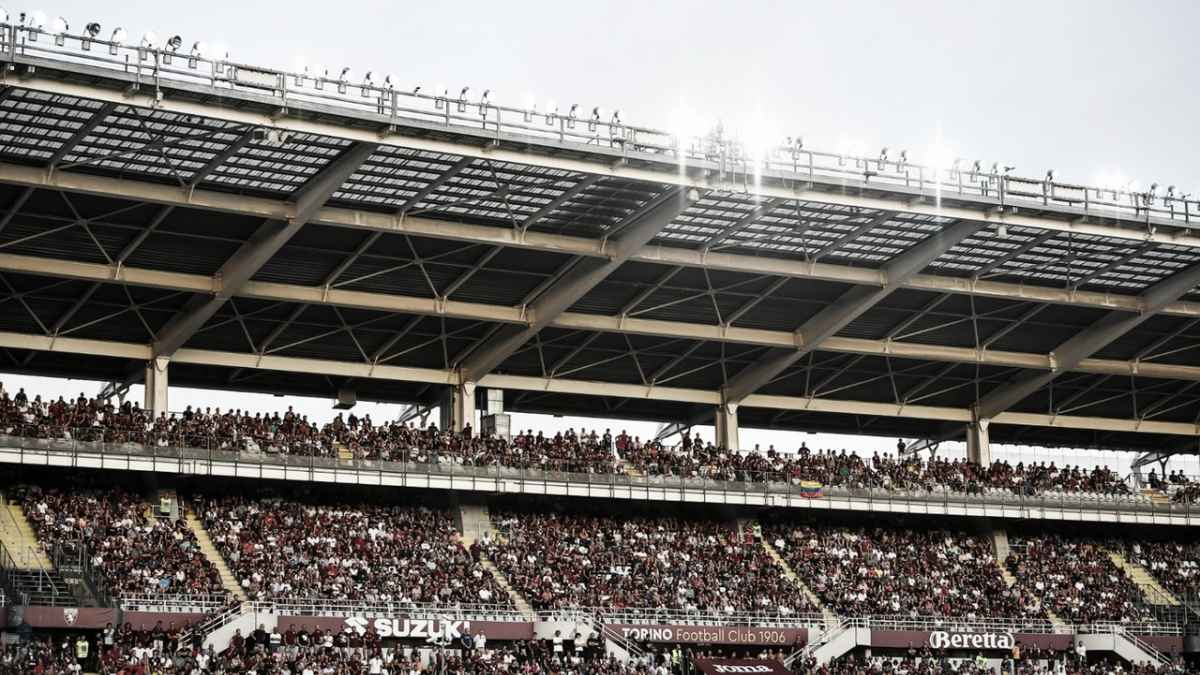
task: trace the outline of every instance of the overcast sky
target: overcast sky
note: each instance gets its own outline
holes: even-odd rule
[[[1121,175],[1143,187],[1153,182],[1200,194],[1200,134],[1195,121],[1200,102],[1199,2],[1160,0],[1153,2],[1023,2],[650,2],[368,2],[180,2],[65,0],[52,4],[23,6],[5,2],[8,12],[40,10],[67,18],[73,29],[98,20],[106,37],[119,24],[136,40],[146,31],[184,37],[185,49],[196,40],[227,46],[233,60],[288,68],[301,64],[389,73],[403,86],[491,89],[493,102],[520,106],[532,100],[621,109],[626,123],[670,129],[685,120],[707,124],[718,121],[735,130],[754,125],[781,135],[802,135],[808,147],[833,150],[846,147],[908,149],[916,162],[940,139],[952,155],[1016,165],[1016,174],[1041,177],[1050,168],[1064,181],[1095,183],[1102,176]],[[172,406],[213,397],[173,391]],[[328,402],[311,403],[314,414],[328,416]],[[750,433],[751,442],[770,442],[779,436]],[[570,420],[539,420],[537,427],[557,426]],[[650,432],[654,425],[627,425]],[[394,408],[376,414],[394,417]]]

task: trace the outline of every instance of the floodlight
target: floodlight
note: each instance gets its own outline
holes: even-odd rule
[[[567,118],[567,128],[574,128],[575,124],[575,120],[577,119],[578,104],[572,104],[569,110]]]
[[[1055,173],[1053,169],[1046,171],[1045,182],[1054,182]]]
[[[367,71],[364,76],[362,83],[360,87],[360,92],[362,97],[368,97],[370,93],[370,88],[374,87],[373,78],[373,71]]]
[[[458,100],[457,107],[457,111],[461,113],[465,112],[467,107],[466,98],[468,91],[469,93],[470,86],[464,86],[461,90]]]
[[[386,74],[384,78],[383,83],[384,87],[390,90],[394,89],[395,85],[394,76],[390,74]]]
[[[51,23],[51,31],[54,36],[54,41],[57,46],[63,46],[65,43],[65,37],[69,30],[69,24],[65,18],[61,16],[57,16]]]
[[[339,81],[343,82],[347,81],[347,80],[352,73],[351,67],[344,67],[341,71],[339,77]]]
[[[412,91],[412,95],[416,96],[421,92],[422,86],[420,85],[416,85]]]
[[[613,111],[612,116],[610,120],[610,124],[615,125],[621,125],[621,109],[617,109]]]
[[[124,42],[127,37],[127,32],[122,28],[118,27],[113,32],[110,38],[110,55],[114,56],[118,54],[118,47]]]
[[[168,50],[176,53],[183,43],[182,37],[179,35],[174,35],[166,41],[165,45]]]
[[[195,41],[192,47],[189,56],[188,67],[194,69],[198,67],[198,61],[207,51],[207,45],[201,41]]]
[[[101,30],[101,24],[97,22],[89,22],[85,27],[85,31],[90,37],[95,38],[100,34]]]
[[[155,43],[157,42],[157,37],[155,33],[152,32],[148,32],[143,35],[143,37],[139,45],[143,48],[153,48]]]

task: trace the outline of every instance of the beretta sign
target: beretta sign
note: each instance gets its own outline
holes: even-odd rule
[[[943,631],[935,631],[930,634],[928,641],[929,647],[937,649],[968,649],[975,650],[982,649],[1005,650],[1011,649],[1014,645],[1014,636],[1010,633],[954,633]]]

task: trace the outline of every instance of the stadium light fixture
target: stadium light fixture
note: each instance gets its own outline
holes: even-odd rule
[[[90,51],[92,42],[98,37],[101,31],[101,25],[97,22],[90,22],[86,24],[84,31],[85,37],[81,41],[81,48],[85,51]]]
[[[352,75],[352,69],[349,67],[344,67],[341,71],[338,79],[337,90],[339,94],[345,94],[347,90],[347,82]]]
[[[610,121],[610,124],[614,126],[622,126],[621,115],[621,109],[615,109],[612,114]]]
[[[419,95],[420,91],[422,90],[422,86],[420,85],[416,85],[413,89],[411,93],[411,95],[415,96]]]
[[[573,129],[575,126],[575,122],[577,118],[578,109],[579,105],[577,104],[572,104],[569,110],[567,118],[567,127]]]
[[[69,23],[63,16],[57,16],[52,22],[51,27],[51,31],[54,36],[54,41],[57,46],[64,46],[66,34],[69,32]]]
[[[389,90],[395,90],[395,79],[393,75],[389,73],[385,75],[383,82],[384,87]]]
[[[201,41],[195,41],[189,54],[188,67],[195,70],[198,66],[198,61],[207,52],[207,45]]]
[[[460,92],[457,103],[457,112],[462,113],[466,112],[467,106],[467,102],[466,98],[470,88],[469,86],[464,86]]]
[[[592,133],[596,132],[602,112],[600,106],[595,106],[592,111],[592,114],[588,122],[588,131]]]
[[[148,59],[149,50],[153,50],[157,41],[157,35],[152,32],[146,32],[143,36],[139,44],[138,52],[140,61],[144,61]]]
[[[559,109],[557,105],[552,99],[547,102],[546,124],[551,127],[555,122],[558,115]]]
[[[174,35],[167,39],[163,46],[163,50],[162,59],[164,64],[171,64],[173,56],[177,53],[183,43],[181,35]]]
[[[523,117],[524,123],[531,124],[536,113],[536,100],[533,95],[526,96],[526,101],[524,106]]]
[[[371,90],[374,86],[373,75],[373,71],[366,71],[362,82],[359,88],[360,90],[360,95],[365,98],[370,96]]]
[[[442,84],[437,84],[434,89],[435,105],[436,109],[441,110],[447,104],[448,96],[448,89]]]
[[[225,69],[225,62],[229,60],[229,50],[224,44],[218,43],[212,47],[212,56],[208,58],[214,61],[214,71],[218,74],[223,74]]]
[[[480,116],[486,118],[487,116],[488,107],[490,104],[490,89],[485,89],[481,97],[479,107],[479,112]]]
[[[29,14],[21,13],[20,20],[22,24],[31,29],[28,34],[28,40],[32,42],[36,42],[39,34],[45,26],[46,18],[46,14],[40,10]]]
[[[127,37],[127,33],[122,27],[117,27],[113,32],[110,38],[110,46],[109,51],[110,55],[116,56],[118,53],[118,48],[124,42]]]
[[[1055,176],[1055,172],[1052,168],[1046,172],[1045,178],[1045,182],[1050,183],[1054,181]]]

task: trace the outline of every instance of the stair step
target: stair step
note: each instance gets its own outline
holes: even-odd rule
[[[201,551],[217,570],[224,589],[240,601],[244,602],[249,599],[237,578],[228,567],[223,557],[215,546],[202,523],[189,508],[185,514],[185,522],[188,527],[195,535]]]
[[[820,599],[795,572],[787,561],[770,542],[764,535],[760,540],[762,546],[768,555],[783,571],[785,578],[792,582],[813,607],[818,608],[822,615],[826,626],[836,626],[839,622],[837,615],[825,605]],[[744,530],[744,524],[739,521],[739,531]],[[748,523],[750,528],[754,529],[753,523]]]

